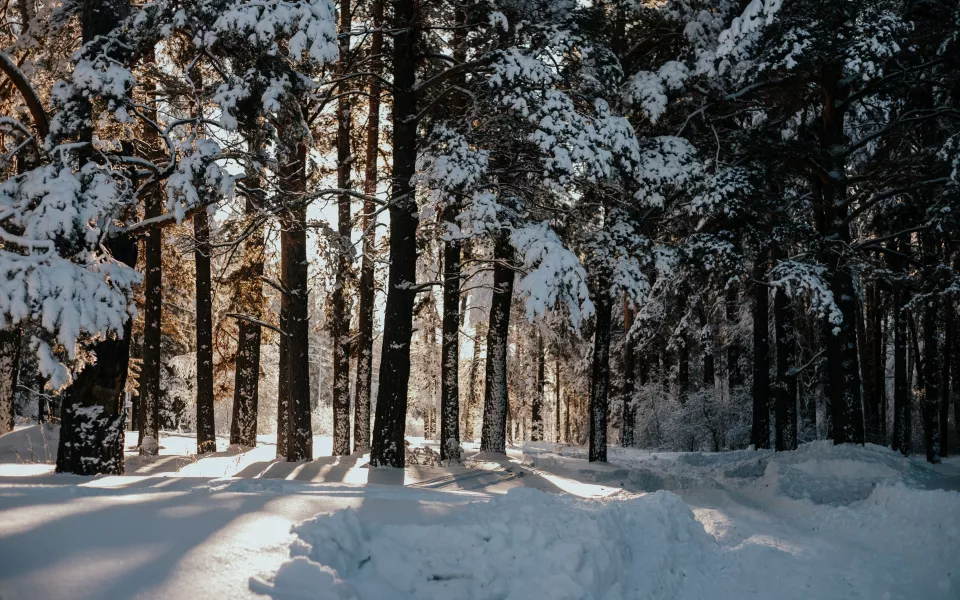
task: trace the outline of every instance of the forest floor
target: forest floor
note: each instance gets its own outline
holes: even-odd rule
[[[90,478],[52,474],[57,428],[30,426],[0,437],[0,599],[220,598],[421,599],[734,599],[770,597],[781,599],[956,599],[960,593],[960,460],[951,457],[935,467],[877,446],[855,447],[816,442],[792,452],[667,453],[610,448],[609,464],[588,463],[582,448],[545,443],[510,448],[506,459],[479,455],[473,444],[465,444],[467,460],[460,466],[412,466],[402,470],[365,468],[366,456],[330,457],[330,438],[314,438],[315,462],[294,464],[276,462],[273,436],[262,436],[256,449],[230,447],[219,439],[217,453],[197,459],[192,434],[163,434],[160,456],[145,459],[128,452],[125,476]],[[436,447],[421,439],[410,438],[411,448]]]

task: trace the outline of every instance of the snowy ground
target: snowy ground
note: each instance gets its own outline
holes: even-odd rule
[[[581,449],[537,443],[511,450],[507,460],[479,456],[458,467],[417,466],[400,471],[364,468],[365,457],[322,458],[306,464],[277,463],[272,438],[264,435],[256,449],[228,448],[222,440],[215,455],[195,460],[192,435],[167,434],[161,440],[161,456],[148,460],[129,453],[126,476],[94,478],[52,475],[57,429],[31,427],[0,437],[0,597],[4,599],[220,598],[423,599],[711,599],[774,598],[955,599],[960,597],[960,463],[954,458],[935,468],[875,446],[860,448],[814,443],[792,453],[740,452],[719,454],[665,453],[611,449],[610,465],[588,464]],[[314,439],[315,455],[330,453],[330,438]]]

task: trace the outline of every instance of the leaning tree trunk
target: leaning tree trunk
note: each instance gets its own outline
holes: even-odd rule
[[[238,324],[238,341],[235,370],[233,409],[230,439],[230,444],[252,447],[256,446],[258,414],[260,358],[261,352],[261,326],[255,321],[261,318],[264,301],[263,292],[264,256],[265,246],[263,230],[259,227],[254,229],[244,241],[241,274],[238,281],[237,297],[239,306],[252,320],[240,320]],[[252,164],[247,167],[245,182],[253,195],[247,197],[245,207],[247,218],[252,220],[257,218],[259,197],[255,196],[260,187],[260,176]],[[281,442],[285,437],[285,422],[278,422],[277,433],[277,451],[282,447]],[[251,153],[256,153],[257,147],[251,141]]]
[[[214,412],[214,397],[212,299],[211,276],[211,255],[209,217],[207,210],[198,210],[193,217],[195,244],[194,252],[196,276],[196,369],[197,453],[202,454],[216,451]]]
[[[770,358],[769,347],[768,301],[769,293],[765,281],[766,264],[767,264],[766,250],[761,250],[755,261],[753,276],[754,301],[753,310],[753,385],[752,389],[753,407],[753,417],[751,433],[751,443],[757,449],[770,448],[769,415],[770,398],[769,369]]]
[[[338,247],[334,287],[332,297],[331,333],[333,348],[333,370],[332,385],[333,428],[332,455],[337,456],[350,454],[350,315],[347,285],[352,263],[352,229],[351,196],[345,192],[338,196]],[[351,102],[349,94],[341,93],[337,110],[337,172],[338,188],[349,191],[352,187],[351,112]],[[348,70],[350,50],[351,8],[350,0],[340,0],[340,37],[339,76],[344,77]]]
[[[417,149],[417,110],[416,69],[419,31],[418,2],[414,0],[395,0],[394,5],[393,32],[394,47],[393,68],[393,182],[390,203],[390,268],[384,320],[384,332],[370,464],[374,466],[390,466],[400,468],[404,467],[404,435],[410,367],[410,349],[415,294],[417,249],[416,240],[418,217],[412,181],[416,169]]]
[[[484,406],[481,436],[481,451],[506,454],[506,424],[508,408],[507,365],[508,339],[511,304],[515,274],[510,265],[513,259],[513,249],[507,235],[501,231],[495,242],[494,254],[493,289],[487,338],[487,350],[485,374]]]
[[[365,161],[365,171],[362,225],[362,262],[359,282],[358,343],[354,412],[354,452],[366,452],[370,447],[370,414],[372,379],[373,341],[373,326],[375,295],[375,275],[376,205],[371,198],[377,193],[380,121],[379,121],[381,85],[378,77],[382,62],[380,58],[383,42],[382,26],[383,18],[383,0],[373,0],[373,30],[370,50],[371,60],[369,68],[372,74],[369,84],[368,116]]]
[[[588,458],[590,462],[598,461],[603,462],[607,461],[606,426],[610,378],[609,364],[610,354],[611,324],[612,301],[607,285],[601,281],[596,295],[596,323],[589,408],[589,447]]]
[[[0,435],[14,431],[14,400],[19,377],[22,339],[22,329],[19,325],[12,328],[0,331]]]
[[[61,427],[56,472],[86,475],[123,473],[123,456],[125,412],[122,399],[122,393],[126,383],[132,322],[128,319],[123,328],[122,337],[108,338],[97,342],[89,348],[97,356],[97,362],[88,366],[75,376],[71,384],[62,394]],[[101,35],[106,35],[131,13],[128,0],[85,0],[81,7],[82,42],[86,43]],[[106,242],[108,252],[117,260],[134,269],[137,261],[137,242],[126,236],[117,236]],[[91,142],[94,132],[88,128],[82,135],[82,141]]]
[[[287,418],[287,439],[283,455],[289,463],[313,459],[310,396],[308,276],[308,265],[306,243],[306,207],[302,199],[305,190],[306,146],[297,143],[286,156],[286,162],[280,169],[282,191],[288,204],[282,218],[281,245],[281,285],[285,291],[281,300],[281,311],[282,335],[287,338],[287,361],[279,375],[281,382],[286,385],[289,395]]]
[[[776,342],[776,379],[777,383],[775,393],[776,437],[775,451],[788,451],[797,449],[797,378],[794,361],[796,341],[796,334],[791,303],[786,291],[782,289],[776,289],[774,301],[774,315]]]

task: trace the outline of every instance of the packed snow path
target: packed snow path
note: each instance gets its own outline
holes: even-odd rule
[[[49,461],[57,430],[33,428],[0,437],[0,526],[0,599],[218,598],[425,599],[437,598],[672,599],[780,598],[951,599],[960,596],[956,557],[960,555],[960,493],[960,475],[956,461],[934,468],[883,449],[810,444],[793,453],[739,452],[720,454],[657,453],[612,449],[610,465],[587,464],[580,449],[539,443],[511,450],[508,459],[478,456],[459,467],[413,466],[403,471],[364,469],[364,457],[321,458],[308,464],[276,463],[271,439],[265,435],[256,449],[218,447],[218,454],[195,460],[189,435],[164,435],[160,457],[145,460],[129,453],[126,477],[85,478],[51,475]],[[317,454],[329,449],[329,438],[315,439]]]

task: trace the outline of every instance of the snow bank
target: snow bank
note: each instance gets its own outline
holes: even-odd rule
[[[45,425],[31,425],[19,427],[13,431],[0,436],[0,463],[55,463],[59,441],[59,425]]]
[[[579,501],[530,489],[517,489],[486,503],[471,504],[427,524],[378,524],[350,509],[319,517],[293,528],[300,539],[290,552],[294,557],[269,580],[251,579],[251,589],[282,600],[305,597],[308,589],[314,598],[345,600],[417,599],[516,600],[533,598],[576,599],[659,599],[706,596],[706,578],[693,576],[720,569],[721,549],[678,496],[667,492],[611,503]]]
[[[524,464],[556,472],[566,470],[578,479],[614,486],[637,492],[649,492],[663,489],[680,492],[715,487],[735,490],[754,489],[797,500],[808,500],[816,504],[845,505],[868,498],[879,485],[901,483],[911,488],[930,488],[943,487],[945,475],[918,458],[909,458],[882,446],[835,445],[828,440],[802,444],[796,451],[776,453],[769,450],[746,450],[717,453],[661,453],[632,449],[610,449],[610,467],[592,464],[584,468],[581,462],[568,459],[584,457],[582,449],[566,447],[551,449],[542,444],[525,447]]]

